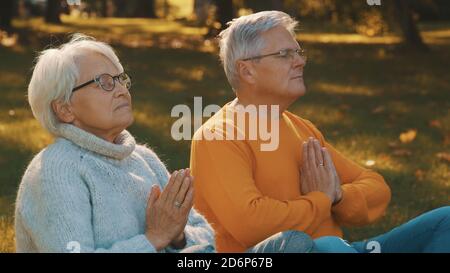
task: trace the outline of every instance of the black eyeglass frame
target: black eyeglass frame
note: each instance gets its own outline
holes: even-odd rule
[[[107,73],[105,73],[95,76],[95,78],[94,79],[79,85],[72,89],[72,92],[74,92],[90,84],[95,82],[96,83],[104,90],[106,91],[110,91],[114,90],[116,82],[117,81],[121,84],[123,85],[120,79],[121,76],[126,75],[126,76],[130,81],[130,85],[127,87],[126,87],[129,91],[131,87],[131,77],[125,72],[123,72],[115,76],[113,76]],[[105,75],[106,75],[110,76],[113,80],[113,87],[110,89],[106,89],[100,82],[100,78]]]

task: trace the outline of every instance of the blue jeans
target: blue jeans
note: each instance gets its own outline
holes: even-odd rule
[[[450,253],[450,206],[446,206],[430,211],[419,216],[402,225],[399,226],[384,234],[363,241],[355,242],[350,244],[343,240],[337,237],[331,236],[322,237],[314,240],[314,247],[313,252],[340,253],[369,253],[373,252],[390,253]]]
[[[314,242],[311,237],[306,234],[302,232],[293,230],[288,230],[290,231],[281,232],[274,235],[270,237],[259,243],[253,247],[247,250],[246,253],[304,253],[311,252],[314,246]]]

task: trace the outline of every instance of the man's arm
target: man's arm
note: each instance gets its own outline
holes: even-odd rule
[[[332,212],[335,219],[341,224],[347,226],[362,226],[373,222],[383,215],[390,201],[391,195],[390,189],[381,175],[373,171],[364,168],[352,161],[348,159],[339,152],[330,144],[326,142],[320,131],[309,121],[302,119],[303,122],[312,130],[313,134],[320,142],[322,146],[326,147],[331,155],[333,161],[342,185],[341,187],[343,195],[341,201],[332,207]]]
[[[277,200],[264,195],[257,189],[253,177],[251,152],[244,142],[234,141],[217,141],[193,140],[191,150],[191,169],[196,181],[195,186],[196,194],[201,195],[220,223],[231,235],[245,247],[250,247],[277,232],[293,229],[312,234],[324,220],[330,217],[331,211],[331,201],[327,195],[318,191],[312,192],[295,200]]]

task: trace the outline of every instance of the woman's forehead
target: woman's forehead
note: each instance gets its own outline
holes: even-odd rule
[[[95,76],[103,73],[107,73],[113,75],[120,73],[119,69],[114,64],[109,58],[102,54],[96,52],[90,51],[85,51],[75,57],[75,61],[79,69],[80,77],[85,76]]]

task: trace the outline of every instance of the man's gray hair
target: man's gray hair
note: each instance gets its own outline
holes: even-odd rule
[[[264,11],[253,14],[240,17],[228,22],[228,28],[222,31],[219,35],[220,57],[228,80],[234,90],[238,89],[239,83],[239,77],[236,64],[238,60],[252,57],[260,53],[264,46],[264,40],[261,35],[264,32],[275,27],[280,26],[286,28],[295,38],[295,29],[298,24],[296,20],[284,12],[278,11]]]

